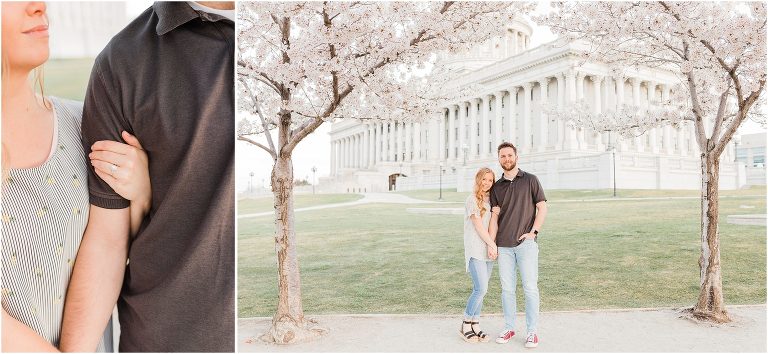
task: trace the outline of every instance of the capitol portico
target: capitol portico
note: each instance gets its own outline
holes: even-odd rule
[[[582,63],[582,54],[587,48],[584,44],[552,42],[530,49],[531,26],[522,21],[516,21],[507,28],[505,36],[493,38],[463,55],[441,55],[439,61],[443,69],[456,73],[451,83],[452,87],[483,87],[481,91],[446,105],[430,119],[412,123],[393,122],[367,123],[351,119],[335,122],[331,129],[331,177],[320,179],[325,191],[346,192],[363,192],[439,188],[455,188],[459,191],[471,191],[475,171],[484,165],[500,172],[496,157],[496,147],[505,140],[517,145],[520,167],[537,175],[546,189],[596,189],[616,187],[622,189],[698,189],[700,185],[698,149],[692,124],[686,123],[677,128],[669,126],[652,129],[633,139],[620,139],[616,133],[572,128],[564,121],[547,117],[543,105],[562,107],[573,101],[585,100],[595,112],[611,110],[624,103],[645,107],[655,101],[668,98],[671,86],[678,80],[674,73],[660,68],[627,68],[621,76],[615,75],[606,64],[591,62]],[[744,167],[734,162],[733,146],[729,146],[721,160],[721,189],[735,189],[745,184]]]

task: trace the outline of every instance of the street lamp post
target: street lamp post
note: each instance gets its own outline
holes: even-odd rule
[[[443,164],[444,163],[440,162],[439,167],[439,199],[437,200],[442,201],[443,201],[442,194],[442,178],[443,168]]]
[[[252,193],[252,180],[254,176],[254,172],[250,172],[249,175],[250,176],[249,183],[249,193]]]
[[[315,188],[316,178],[315,176],[317,169],[314,165],[311,169],[311,170],[313,173],[312,189],[312,193],[315,194]]]
[[[615,150],[616,150],[615,146],[615,142],[613,142],[612,137],[612,131],[609,131],[609,140],[607,148],[607,150],[611,152],[612,156],[612,163],[613,185],[613,197],[617,197],[616,184],[616,167]]]

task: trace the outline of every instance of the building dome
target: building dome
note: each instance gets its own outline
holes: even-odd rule
[[[516,18],[506,26],[506,29],[502,36],[495,36],[477,45],[468,52],[454,54],[442,53],[438,55],[437,67],[441,70],[445,70],[460,74],[461,73],[475,70],[503,59],[516,55],[529,49],[533,29],[525,19],[518,19]]]

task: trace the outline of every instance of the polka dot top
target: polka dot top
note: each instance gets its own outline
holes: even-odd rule
[[[2,306],[10,315],[28,326],[55,346],[59,344],[65,297],[75,259],[88,219],[87,161],[80,141],[81,133],[82,103],[52,97],[55,125],[52,153],[44,163],[35,167],[9,170],[3,181],[2,188],[1,226],[2,236]],[[98,348],[101,353],[111,346],[111,331],[109,327]]]

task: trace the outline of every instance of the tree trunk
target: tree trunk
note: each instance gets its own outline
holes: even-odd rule
[[[262,339],[271,342],[282,344],[296,343],[313,339],[323,334],[325,330],[317,327],[313,321],[309,321],[304,318],[301,295],[301,286],[299,265],[296,247],[297,245],[294,224],[293,166],[290,156],[279,156],[273,169],[271,180],[274,198],[276,233],[275,237],[278,266],[278,283],[279,293],[277,311],[272,320],[272,326]]]
[[[700,292],[698,300],[692,311],[692,315],[697,319],[719,323],[731,322],[725,308],[722,286],[722,278],[720,260],[720,247],[718,221],[719,215],[718,204],[719,182],[719,156],[714,156],[706,152],[701,159],[702,176],[701,201],[701,253],[699,261],[700,271]]]

